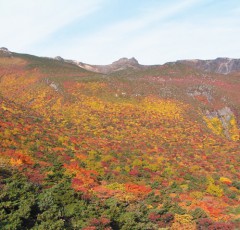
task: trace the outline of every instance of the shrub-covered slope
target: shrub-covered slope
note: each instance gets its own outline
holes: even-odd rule
[[[170,64],[160,67],[156,66],[145,70],[126,70],[107,75],[93,73],[62,61],[12,53],[9,57],[0,57],[0,149],[1,189],[0,196],[2,221],[0,225],[3,229],[45,229],[47,225],[52,229],[156,229],[162,228],[179,229],[236,229],[239,222],[239,152],[239,96],[240,80],[238,74],[225,76],[204,73],[182,64]],[[31,199],[30,205],[25,203]]]

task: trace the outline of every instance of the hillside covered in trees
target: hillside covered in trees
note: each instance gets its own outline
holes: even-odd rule
[[[105,229],[170,229],[174,230],[185,229],[217,229],[236,229],[240,228],[240,99],[240,74],[236,72],[225,75],[203,71],[182,63],[170,63],[159,66],[150,66],[138,69],[128,68],[105,74],[93,72],[81,68],[73,63],[54,59],[1,51],[0,56],[0,229],[82,229],[86,230]]]

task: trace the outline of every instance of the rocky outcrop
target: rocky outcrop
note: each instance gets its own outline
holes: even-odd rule
[[[2,48],[1,46],[0,51],[5,52],[9,52],[9,50],[7,48],[3,47]]]
[[[202,70],[206,72],[210,72],[222,74],[227,74],[240,71],[240,59],[221,58],[216,58],[218,59],[210,60],[200,60],[196,59],[192,60],[184,60],[176,61],[179,63],[186,64],[196,68]]]
[[[180,63],[201,70],[205,72],[209,72],[221,74],[227,74],[235,72],[240,72],[240,59],[220,58],[216,58],[218,59],[210,60],[201,60],[197,59],[191,60],[180,60],[172,63]],[[131,68],[132,69],[152,68],[149,66],[140,65],[138,62],[135,58],[122,58],[117,61],[116,61],[111,64],[107,65],[92,65],[81,62],[69,60],[66,61],[77,65],[80,67],[90,71],[107,74]]]
[[[132,69],[139,69],[143,67],[143,66],[139,64],[137,60],[134,57],[129,59],[127,58],[122,58],[117,61],[113,62],[112,64],[106,65],[92,65],[81,62],[74,61],[70,60],[64,60],[66,61],[79,66],[80,67],[90,71],[101,73],[108,74],[119,71],[131,68]]]
[[[1,47],[0,50],[0,57],[11,57],[12,55],[12,54],[7,48],[3,47]]]
[[[204,84],[202,85],[189,87],[187,91],[187,95],[188,95],[195,98],[196,97],[201,96],[205,98],[209,102],[207,103],[211,103],[213,99],[212,92],[212,86],[210,85]]]
[[[57,56],[53,59],[60,61],[65,61],[61,56]]]
[[[232,133],[231,129],[234,128],[232,124],[231,123],[231,119],[234,119],[235,121],[235,117],[234,114],[229,107],[224,107],[220,109],[215,111],[209,112],[211,111],[206,111],[206,117],[211,120],[217,119],[220,121],[222,128],[221,128],[224,135],[225,136],[230,139],[231,139],[231,133]],[[214,128],[217,128],[217,124],[215,121]]]

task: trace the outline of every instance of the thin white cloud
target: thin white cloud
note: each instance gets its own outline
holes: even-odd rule
[[[218,57],[226,57],[239,58],[240,48],[239,44],[240,36],[240,28],[236,26],[231,27],[227,24],[221,27],[203,26],[197,27],[191,24],[174,23],[170,24],[167,24],[161,27],[161,29],[154,29],[133,38],[129,38],[127,42],[122,41],[117,44],[102,45],[96,42],[90,47],[80,45],[81,51],[75,52],[76,58],[81,53],[83,54],[80,61],[88,60],[86,62],[94,64],[104,64],[109,63],[123,56],[130,57],[134,56],[143,64],[162,64],[166,62],[182,59],[191,59],[195,58],[204,59],[212,59]],[[73,46],[78,47],[78,43]],[[95,62],[91,62],[91,60],[95,60]],[[70,51],[72,55],[74,52]]]
[[[100,32],[100,34],[105,34],[103,33],[109,34],[113,34],[117,35],[122,34],[126,34],[133,31],[142,29],[147,27],[153,23],[167,18],[176,14],[182,11],[187,8],[192,7],[190,6],[194,5],[200,1],[201,0],[184,0],[180,2],[180,3],[172,5],[167,5],[169,6],[165,8],[161,8],[164,7],[160,5],[159,8],[155,9],[148,9],[146,14],[140,15],[139,14],[137,18],[133,18],[132,20],[126,20],[117,24],[112,25],[107,28],[103,31]]]
[[[110,63],[116,59],[125,56],[130,57],[135,56],[142,64],[158,64],[179,59],[194,58],[215,58],[219,56],[224,56],[237,57],[240,52],[239,42],[240,38],[240,30],[238,25],[240,21],[236,17],[230,18],[203,18],[198,21],[197,26],[190,18],[187,22],[183,20],[166,23],[168,17],[174,17],[179,13],[183,12],[201,1],[192,0],[190,1],[185,1],[163,9],[159,8],[148,11],[146,15],[112,25],[92,35],[92,37],[82,38],[77,38],[69,45],[67,50],[63,50],[63,54],[69,58],[73,57],[81,61],[94,64],[105,64]]]
[[[227,26],[219,27],[203,26],[197,27],[191,24],[174,23],[172,24],[167,24],[160,30],[155,30],[149,31],[146,35],[138,37],[138,38],[131,42],[132,43],[124,48],[129,51],[128,52],[136,54],[140,59],[139,61],[145,64],[156,64],[183,59],[193,58],[206,59],[212,59],[218,57],[232,57],[238,58],[240,51],[239,43],[240,35],[240,28],[232,26],[232,27]],[[148,45],[141,46],[141,44],[146,44]],[[140,54],[144,53],[144,55]]]
[[[122,21],[118,23],[112,24],[101,30],[96,32],[89,37],[83,38],[84,37],[79,37],[72,40],[70,46],[67,46],[67,50],[63,50],[63,54],[70,58],[69,54],[72,54],[77,52],[83,54],[82,58],[88,62],[92,60],[96,62],[108,63],[114,60],[112,58],[117,58],[121,55],[123,50],[118,47],[125,47],[132,42],[130,41],[135,39],[136,34],[142,31],[147,31],[152,24],[157,22],[161,23],[161,20],[165,20],[169,17],[173,16],[182,11],[187,9],[201,1],[199,0],[185,0],[171,6],[171,4],[164,8],[160,4],[159,8],[147,9],[145,14],[138,16],[129,20]],[[113,56],[111,50],[115,50],[116,51]],[[100,56],[104,56],[100,60],[99,59]],[[141,45],[145,46],[148,44],[143,44]],[[108,52],[108,55],[105,53]]]
[[[1,10],[0,17],[0,27],[1,29],[0,44],[16,50],[23,50],[32,45],[46,38],[52,33],[67,25],[77,19],[85,16],[99,8],[102,0],[90,0],[86,1],[70,0],[72,1],[64,0],[0,0],[0,6]]]
[[[140,14],[131,17],[117,23],[108,22],[103,28],[98,27],[94,32],[84,33],[79,33],[78,28],[75,38],[67,37],[61,41],[57,42],[49,47],[49,44],[41,50],[40,55],[49,56],[55,56],[60,55],[65,58],[74,59],[88,63],[95,64],[107,64],[123,56],[128,57],[135,56],[143,64],[158,64],[179,59],[194,58],[214,58],[220,56],[239,57],[240,49],[239,43],[240,37],[240,19],[238,16],[239,9],[232,9],[224,16],[217,13],[217,17],[209,15],[205,18],[201,18],[201,13],[204,9],[202,8],[198,15],[192,20],[191,16],[185,17],[185,21],[177,16],[192,9],[197,9],[197,7],[208,0],[190,0],[176,1],[163,5],[151,9],[151,5]],[[1,29],[0,44],[5,47],[5,40],[14,51],[27,52],[30,46],[41,44],[44,41],[48,42],[48,36],[69,24],[75,20],[96,11],[104,5],[108,0],[90,0],[86,1],[70,0],[60,0],[56,1],[52,0],[24,0],[25,5],[22,5],[23,0],[14,0],[4,1],[0,0],[0,7],[4,9],[0,15],[0,25]],[[40,54],[35,52],[30,51],[34,54]]]

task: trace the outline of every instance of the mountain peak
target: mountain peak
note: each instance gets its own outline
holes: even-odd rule
[[[53,59],[60,61],[64,61],[64,60],[61,56],[57,56]]]
[[[122,57],[124,58],[121,58],[118,60],[112,63],[114,65],[133,65],[131,66],[139,65],[138,61],[133,57],[131,58]]]
[[[6,57],[7,55],[7,57],[11,56],[12,53],[6,48],[5,47],[1,47],[0,50],[0,55]]]
[[[1,47],[0,50],[2,51],[9,52],[9,50],[5,47]]]

